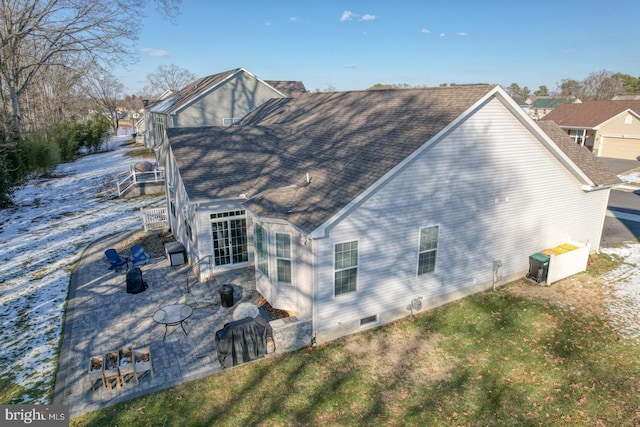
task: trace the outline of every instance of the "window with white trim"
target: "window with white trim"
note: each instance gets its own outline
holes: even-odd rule
[[[240,119],[238,118],[223,118],[223,126],[230,126],[240,121]]]
[[[418,269],[417,274],[420,275],[435,271],[437,254],[438,242],[439,226],[432,226],[420,228],[418,263]]]
[[[334,287],[336,296],[347,293],[356,291],[358,266],[358,243],[357,241],[335,244],[335,262],[334,266],[335,278]]]
[[[269,277],[268,266],[268,248],[267,231],[260,224],[256,223],[255,226],[255,242],[257,261],[257,267],[265,276]]]
[[[586,134],[586,129],[571,129],[569,135],[575,143],[576,143],[580,145],[584,145],[585,138]]]
[[[633,123],[632,116],[630,115],[628,115],[625,117],[624,124],[631,124]]]
[[[275,233],[276,241],[276,252],[277,274],[277,282],[292,283],[292,274],[291,251],[291,238],[290,234],[280,233]]]
[[[227,211],[210,214],[211,231],[214,257],[214,261],[216,266],[244,263],[248,261],[248,244],[247,233],[246,214],[244,210],[236,210],[234,211]]]

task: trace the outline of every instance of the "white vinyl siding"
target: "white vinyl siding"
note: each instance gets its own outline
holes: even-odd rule
[[[589,241],[594,248],[599,245],[608,191],[585,192],[579,179],[498,100],[491,100],[440,140],[419,154],[372,194],[360,202],[327,232],[326,238],[317,240],[317,327],[319,332],[335,328],[337,320],[355,322],[372,314],[395,310],[408,315],[406,308],[413,298],[422,296],[426,308],[453,295],[462,295],[473,286],[491,287],[493,261],[501,261],[504,278],[527,273],[529,255],[562,243],[568,238],[581,243]],[[357,298],[334,298],[333,258],[335,243],[358,240],[358,278]],[[427,224],[439,224],[436,272],[417,275],[415,230]]]

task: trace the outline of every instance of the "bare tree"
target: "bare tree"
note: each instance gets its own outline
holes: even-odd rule
[[[0,0],[0,73],[4,106],[9,112],[12,125],[19,133],[22,129],[22,106],[21,99],[25,93],[37,80],[44,67],[68,67],[67,58],[76,55],[89,57],[96,63],[108,61],[127,61],[130,53],[131,43],[137,37],[138,27],[130,24],[137,19],[142,8],[149,0],[94,0],[88,1],[66,0]],[[156,0],[161,8],[169,13],[174,12],[181,0]]]
[[[124,90],[124,85],[111,73],[106,69],[95,66],[93,72],[86,75],[83,79],[81,87],[83,88],[84,94],[90,98],[93,102],[97,111],[108,116],[111,122],[114,132],[117,132],[119,125],[119,119],[118,104]]]
[[[147,84],[143,90],[144,93],[153,97],[158,96],[168,90],[173,92],[177,92],[196,80],[196,76],[193,73],[174,64],[168,65],[160,65],[152,72],[146,76]]]

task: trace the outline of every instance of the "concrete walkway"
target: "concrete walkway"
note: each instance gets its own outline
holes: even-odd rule
[[[171,266],[166,257],[151,259],[150,264],[140,267],[149,289],[139,294],[126,293],[126,272],[109,270],[104,251],[127,239],[134,231],[107,237],[94,243],[86,250],[72,276],[64,331],[54,395],[54,403],[70,405],[70,416],[74,417],[127,400],[222,371],[215,348],[215,332],[233,319],[234,308],[241,302],[249,302],[258,305],[261,296],[256,292],[253,269],[243,269],[221,275],[203,285],[198,284],[188,265]],[[97,390],[92,390],[92,382],[88,377],[90,358],[127,347],[150,349],[154,375],[144,374],[138,384],[130,381],[121,388],[107,389],[100,384]],[[193,314],[185,325],[188,336],[178,327],[170,327],[164,340],[165,326],[154,322],[152,315],[158,308],[175,303],[188,303],[194,307]],[[221,307],[218,289],[221,284],[232,284],[234,289],[234,306],[229,308]],[[194,302],[192,295],[196,294],[193,287],[205,286],[218,297],[209,302]],[[192,292],[187,294],[186,278],[188,274]]]

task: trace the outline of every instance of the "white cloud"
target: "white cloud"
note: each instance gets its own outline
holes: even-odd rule
[[[351,11],[344,11],[342,16],[340,19],[341,22],[343,22],[351,20],[353,15]]]
[[[297,16],[294,16],[289,18],[289,21],[294,23],[298,22],[302,22],[302,19],[301,18]]]
[[[164,50],[155,49],[149,48],[142,48],[141,51],[149,56],[154,57],[164,57],[169,56],[169,52]]]
[[[420,31],[423,33],[431,33],[431,31],[429,29],[425,28],[424,28]]]
[[[465,32],[458,32],[454,34],[457,34],[455,35],[461,36],[462,36],[462,37],[467,35],[467,33]]]
[[[270,26],[272,25],[272,21],[268,20],[265,21],[265,26],[269,27]]]
[[[445,37],[446,34],[444,33],[440,33],[439,36],[441,37]]]
[[[371,21],[377,19],[377,15],[367,14],[361,15],[354,13],[350,11],[344,11],[340,19],[341,22],[350,21],[354,19],[358,19],[360,21]]]

